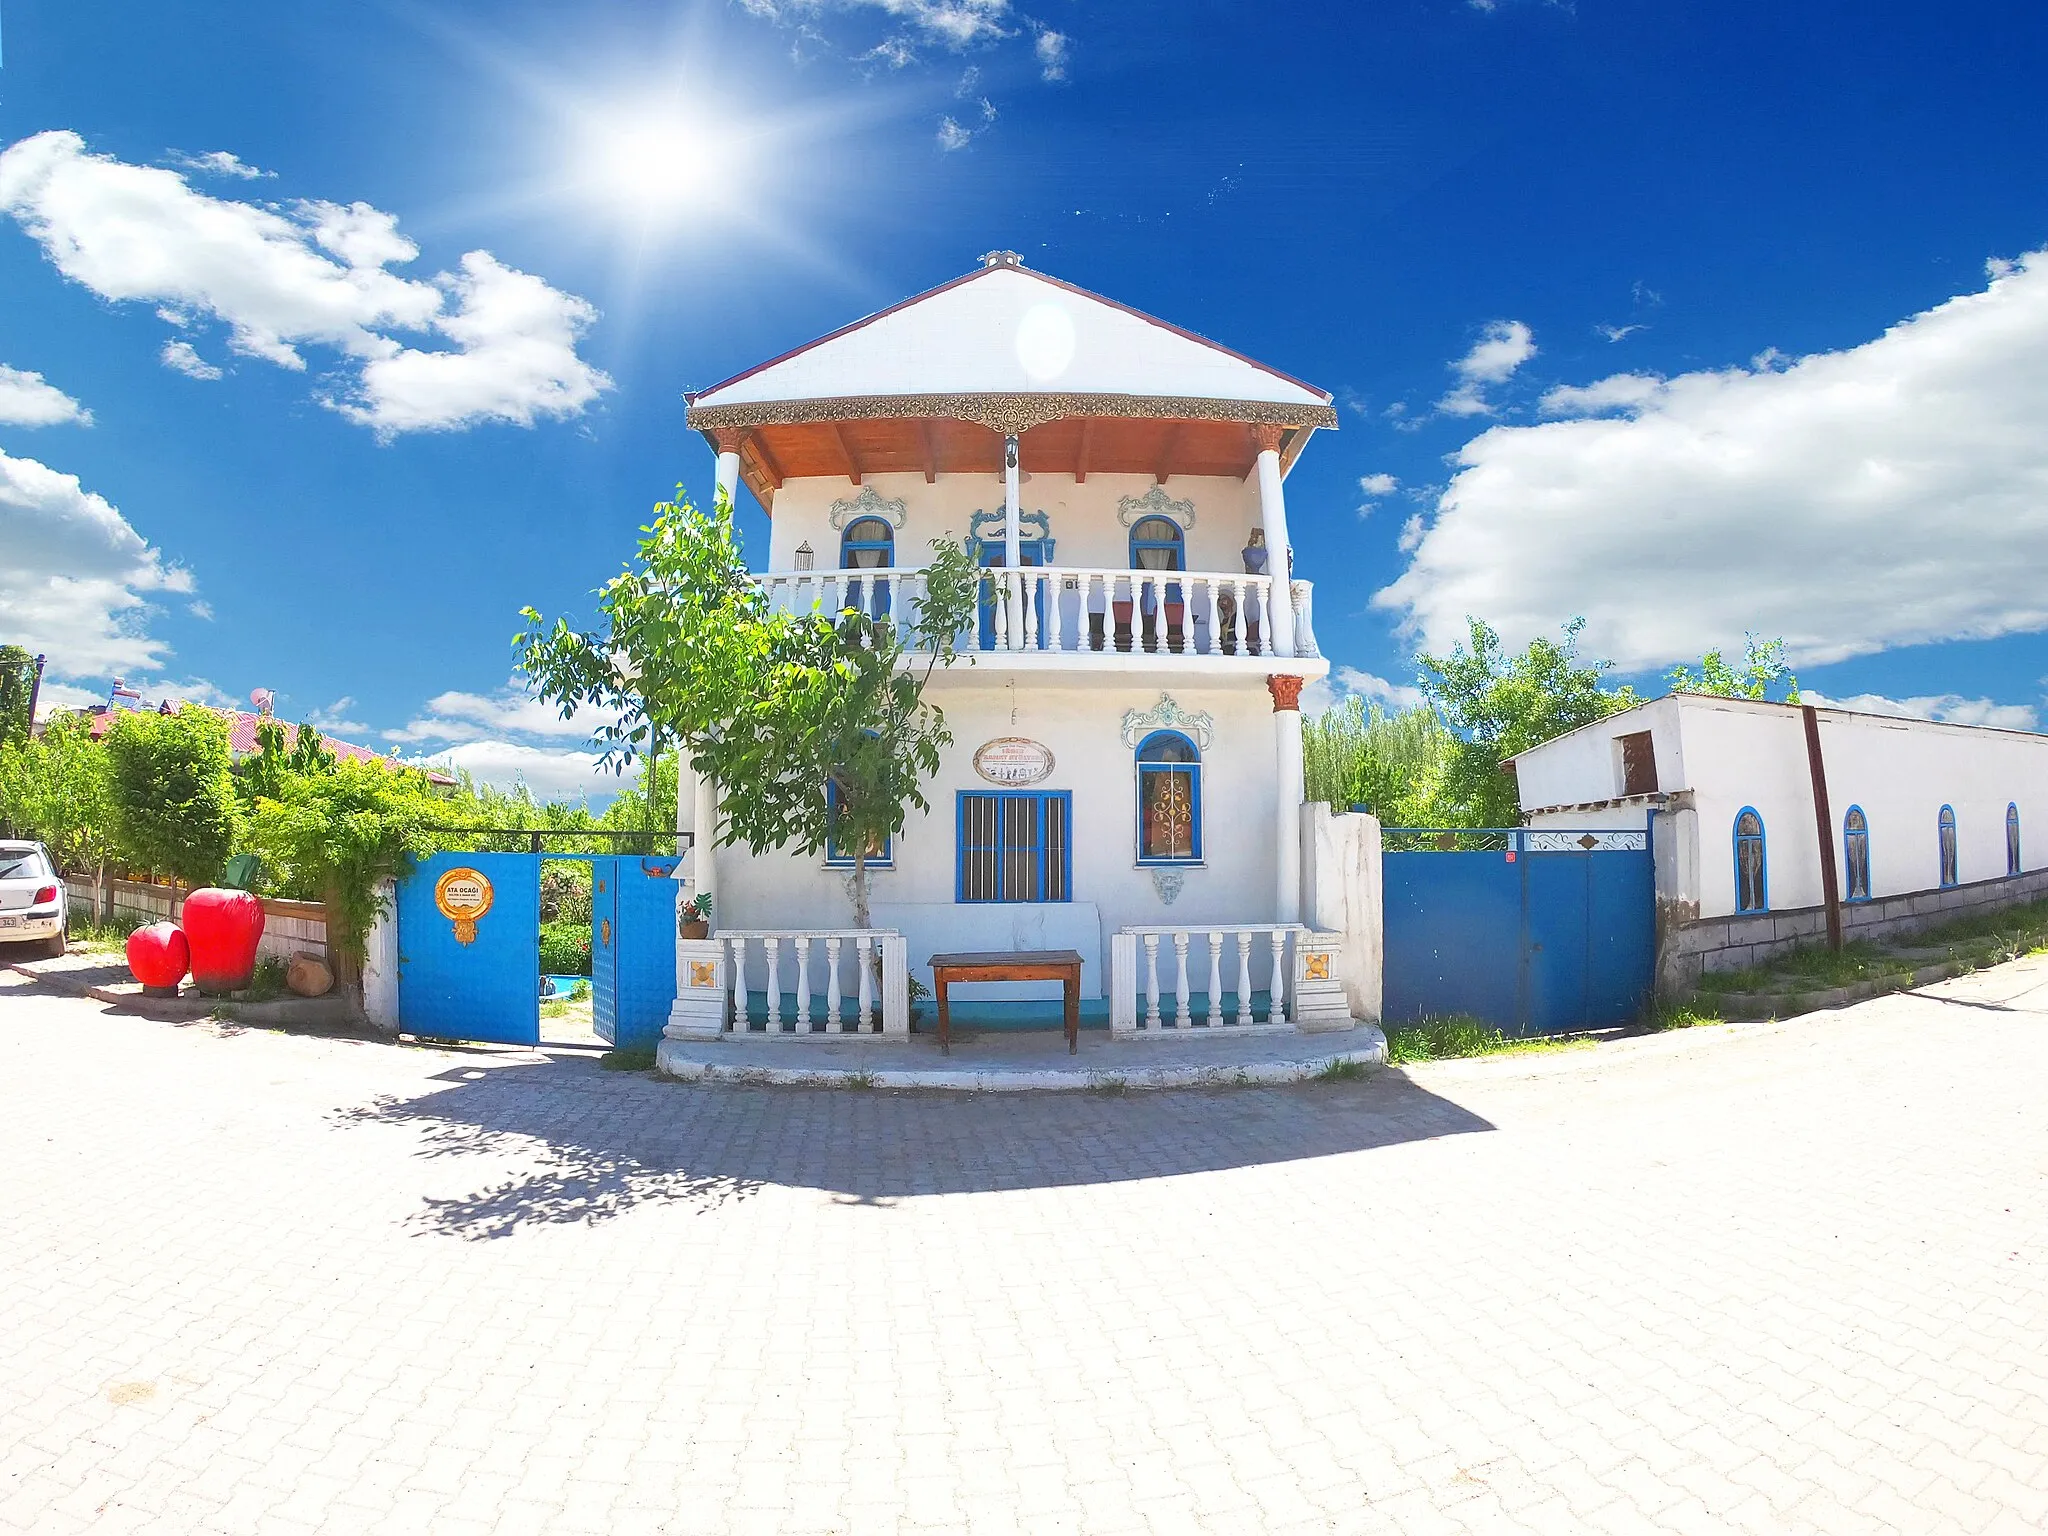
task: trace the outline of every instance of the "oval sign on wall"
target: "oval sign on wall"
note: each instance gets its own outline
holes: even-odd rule
[[[974,753],[973,763],[978,774],[990,783],[1010,788],[1027,786],[1041,782],[1052,774],[1055,760],[1049,748],[1037,741],[1019,737],[1000,737],[987,742]]]
[[[439,912],[452,921],[457,942],[465,946],[475,941],[477,921],[491,910],[495,894],[490,880],[480,871],[466,867],[457,867],[444,872],[436,882],[434,897]]]

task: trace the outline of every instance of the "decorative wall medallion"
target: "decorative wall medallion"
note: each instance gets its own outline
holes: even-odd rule
[[[437,909],[453,923],[457,943],[466,946],[475,941],[477,921],[491,910],[495,898],[491,880],[478,870],[467,867],[457,867],[444,872],[435,883],[434,896]]]
[[[1159,704],[1149,711],[1129,710],[1122,718],[1122,739],[1126,747],[1135,748],[1141,739],[1155,729],[1174,729],[1189,735],[1200,749],[1207,750],[1213,733],[1213,716],[1205,712],[1184,711],[1168,694],[1162,693]]]
[[[981,746],[974,754],[973,763],[976,772],[987,781],[1002,787],[1017,788],[1040,783],[1050,776],[1055,765],[1054,754],[1043,744],[1027,738],[1010,736],[995,738]]]
[[[1157,894],[1162,903],[1170,906],[1175,902],[1184,889],[1185,877],[1179,870],[1155,869],[1152,873],[1152,880]]]
[[[841,531],[847,522],[866,516],[880,517],[889,520],[894,528],[900,529],[904,526],[908,505],[903,498],[883,499],[871,484],[863,484],[855,496],[836,500],[829,505],[828,520],[832,529]]]
[[[714,960],[691,960],[689,964],[689,985],[694,988],[712,988],[718,985],[718,963]]]
[[[1118,516],[1121,524],[1127,528],[1143,517],[1161,516],[1177,522],[1184,530],[1195,525],[1195,509],[1192,500],[1171,498],[1161,485],[1155,484],[1140,496],[1124,496],[1118,499]]]
[[[1306,954],[1303,961],[1303,980],[1326,981],[1330,978],[1330,956],[1326,951]]]

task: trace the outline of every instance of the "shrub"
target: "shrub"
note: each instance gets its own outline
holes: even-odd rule
[[[587,922],[581,923],[562,921],[542,924],[539,933],[540,969],[543,974],[587,976],[591,973],[591,933]]]
[[[110,772],[115,825],[122,850],[139,865],[196,886],[217,879],[234,837],[235,809],[228,730],[225,721],[210,710],[189,705],[171,714],[132,712],[120,714],[103,739]]]

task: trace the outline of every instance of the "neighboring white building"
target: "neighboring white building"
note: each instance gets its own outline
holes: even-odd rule
[[[1538,745],[1513,759],[1522,810],[1530,826],[1550,830],[1651,825],[1665,925],[1731,920],[1683,947],[1713,970],[1762,959],[1758,946],[1797,941],[1825,930],[1822,842],[1833,859],[1844,924],[1851,933],[1905,931],[1918,919],[1959,907],[2031,897],[2048,884],[2027,874],[2048,869],[2048,735],[1875,715],[1822,706],[1812,709],[1818,758],[1809,753],[1805,710],[1795,705],[1673,693]],[[1817,781],[1828,806],[1824,833],[1817,808]]]
[[[721,492],[744,480],[771,515],[765,583],[776,603],[906,616],[934,539],[962,540],[992,575],[967,655],[930,685],[956,740],[926,792],[931,804],[870,868],[874,924],[898,935],[913,974],[937,951],[1074,948],[1085,957],[1084,998],[1108,996],[1112,953],[1123,952],[1126,993],[1142,960],[1159,966],[1170,1020],[1179,983],[1195,994],[1294,991],[1286,973],[1333,984],[1341,943],[1317,960],[1305,935],[1300,688],[1328,671],[1313,636],[1310,582],[1289,579],[1285,476],[1315,430],[1337,425],[1328,394],[1190,333],[1024,267],[1014,254],[997,252],[976,271],[690,397],[687,421],[714,446]],[[852,944],[848,860],[723,846],[691,856],[689,878],[715,896],[716,935],[679,961],[678,1034],[693,974],[756,995],[805,997],[845,971]],[[713,824],[715,787],[702,785],[684,811],[685,831]],[[1161,1005],[1125,995],[1124,1022]]]

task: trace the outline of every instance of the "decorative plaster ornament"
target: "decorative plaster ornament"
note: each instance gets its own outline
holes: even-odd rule
[[[1182,892],[1185,881],[1183,873],[1177,870],[1155,869],[1152,873],[1152,881],[1160,901],[1166,905],[1172,906]]]
[[[855,496],[832,501],[828,511],[828,523],[833,530],[842,530],[847,522],[870,516],[886,519],[897,529],[903,528],[907,514],[907,502],[901,498],[888,499],[881,497],[872,484],[863,484]]]
[[[1127,748],[1135,748],[1143,737],[1154,729],[1172,729],[1181,731],[1193,738],[1198,748],[1207,750],[1213,733],[1213,716],[1206,712],[1187,712],[1163,692],[1158,705],[1149,711],[1129,710],[1122,717],[1122,741]]]
[[[1127,528],[1144,517],[1159,516],[1175,521],[1184,529],[1193,528],[1196,520],[1194,504],[1191,499],[1176,499],[1169,496],[1162,485],[1155,484],[1140,496],[1127,495],[1119,498],[1118,515],[1120,523]]]

